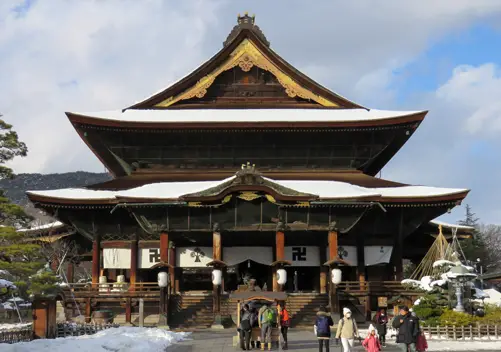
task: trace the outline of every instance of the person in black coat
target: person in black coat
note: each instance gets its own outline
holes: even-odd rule
[[[331,328],[334,324],[330,314],[326,310],[322,305],[318,310],[315,324],[315,328],[316,334],[319,344],[319,351],[322,352],[324,345],[326,350],[324,351],[329,352],[329,340],[331,336]]]
[[[396,341],[402,352],[416,352],[416,348],[415,344],[419,333],[419,323],[417,318],[411,315],[407,306],[400,307],[400,315],[395,317],[392,324],[395,329],[398,329],[398,332]]]
[[[378,333],[380,342],[383,347],[385,347],[385,339],[387,332],[387,326],[389,319],[385,308],[381,308],[377,313],[374,318],[374,322]]]

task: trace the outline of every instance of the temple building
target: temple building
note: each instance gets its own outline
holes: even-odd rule
[[[255,23],[255,18],[244,14],[227,37],[221,50],[189,75],[149,98],[117,111],[87,113],[67,112],[67,116],[81,138],[115,178],[109,181],[84,188],[27,192],[34,204],[73,229],[87,241],[88,251],[92,251],[92,285],[73,287],[71,297],[88,316],[105,306],[125,310],[124,321],[135,322],[138,298],[144,298],[151,312],[158,312],[159,293],[157,285],[157,272],[169,270],[169,324],[174,327],[211,326],[215,316],[225,318],[233,314],[229,293],[242,289],[252,277],[261,290],[286,291],[295,324],[312,324],[309,320],[319,304],[329,305],[334,313],[343,305],[351,305],[364,319],[377,307],[381,297],[403,295],[404,260],[420,261],[433,241],[439,225],[450,232],[451,226],[430,222],[460,204],[469,190],[409,185],[376,177],[381,170],[417,130],[428,111],[380,111],[362,106],[329,90],[300,72],[271,49],[269,41]],[[333,286],[330,276],[333,263],[341,267],[342,283]],[[127,282],[127,290],[102,290],[102,283],[115,287],[119,280]],[[214,266],[222,269],[222,282],[214,286],[212,273]],[[280,284],[277,272],[286,269],[287,279]]]

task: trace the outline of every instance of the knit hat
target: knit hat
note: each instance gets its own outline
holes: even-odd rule
[[[378,332],[376,328],[371,324],[370,325],[368,329],[369,334],[371,334],[372,331],[375,331],[376,336],[378,336]]]
[[[351,310],[349,308],[345,307],[343,309],[343,315],[346,315],[347,313],[351,313]]]

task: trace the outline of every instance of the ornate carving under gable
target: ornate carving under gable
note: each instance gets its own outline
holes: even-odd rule
[[[269,72],[275,76],[280,84],[284,87],[287,95],[292,98],[299,97],[308,100],[314,101],[323,106],[328,107],[339,107],[339,105],[333,102],[313,93],[300,85],[283,72],[248,39],[244,39],[230,55],[228,59],[219,67],[201,79],[192,87],[177,96],[169,98],[155,105],[155,107],[168,107],[180,101],[196,97],[201,98],[207,94],[207,89],[213,84],[216,77],[226,71],[238,66],[243,72],[248,72],[255,66]]]

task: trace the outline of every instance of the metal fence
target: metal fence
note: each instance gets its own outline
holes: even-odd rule
[[[112,328],[117,328],[121,325],[117,324],[87,324],[65,323],[57,323],[57,337],[81,336],[82,335],[91,335],[96,333],[100,331]]]
[[[29,341],[33,340],[33,330],[31,326],[14,330],[10,330],[0,331],[0,343],[13,343]]]
[[[471,325],[469,326],[423,326],[422,329],[425,332],[427,339],[439,339],[462,340],[475,340],[473,339],[494,340],[499,339],[501,334],[501,325],[477,325],[475,326]]]

